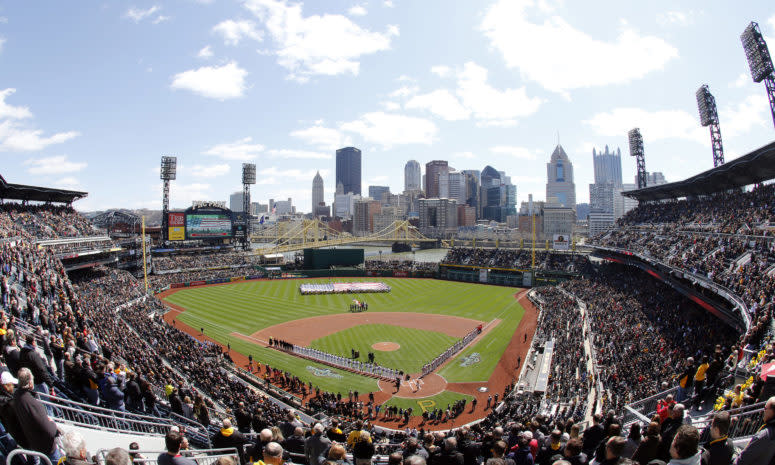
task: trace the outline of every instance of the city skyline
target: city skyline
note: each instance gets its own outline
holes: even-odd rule
[[[477,2],[336,1],[323,3],[274,0],[224,2],[104,4],[100,8],[52,3],[42,10],[17,1],[0,6],[0,151],[7,182],[86,190],[90,195],[74,205],[82,211],[117,207],[161,209],[160,156],[178,156],[178,178],[170,184],[170,208],[186,208],[194,200],[225,200],[240,187],[240,164],[247,161],[257,164],[257,184],[250,189],[253,202],[291,198],[302,212],[311,204],[310,183],[318,169],[326,186],[325,203],[333,204],[335,188],[335,150],[350,146],[362,149],[361,192],[371,185],[390,187],[391,193],[403,192],[405,162],[445,160],[459,172],[493,166],[511,176],[519,204],[532,194],[537,202],[545,196],[545,168],[558,137],[575,169],[576,203],[588,203],[588,185],[594,182],[592,148],[622,147],[622,180],[628,184],[636,171],[627,148],[627,131],[639,126],[644,138],[647,171],[664,173],[668,181],[679,180],[713,167],[709,131],[700,125],[694,93],[706,83],[717,100],[727,162],[775,139],[764,88],[752,82],[739,36],[751,20],[758,22],[772,52],[775,45],[775,7],[761,1],[734,6],[720,0],[696,4],[661,1],[639,4],[599,1],[584,5],[558,1],[500,0]]]

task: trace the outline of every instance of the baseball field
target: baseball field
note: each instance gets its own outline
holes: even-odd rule
[[[483,395],[482,387],[489,387],[490,394],[503,389],[504,379],[514,377],[507,367],[514,366],[517,357],[516,342],[523,343],[522,333],[533,330],[522,327],[517,331],[525,312],[516,295],[521,289],[427,279],[381,278],[335,278],[336,282],[379,281],[392,287],[389,293],[301,295],[298,290],[300,283],[330,283],[329,279],[254,281],[179,289],[166,292],[160,297],[174,309],[166,318],[188,327],[231,349],[233,355],[249,355],[258,362],[289,371],[303,380],[328,391],[346,393],[352,391],[382,393],[381,399],[395,405],[420,407],[414,409],[416,414],[440,400],[446,402]],[[471,344],[428,377],[422,385],[394,393],[390,383],[293,356],[268,347],[267,342],[270,337],[348,357],[353,349],[359,351],[364,362],[368,352],[374,352],[376,363],[412,374],[419,373],[424,365],[480,324],[485,329]],[[369,310],[360,314],[348,312],[353,299],[366,302]]]

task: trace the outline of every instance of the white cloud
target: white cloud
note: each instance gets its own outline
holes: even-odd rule
[[[197,57],[205,59],[213,57],[213,53],[210,45],[208,45],[204,47],[197,53]]]
[[[770,17],[767,21],[774,32],[775,30],[775,13],[774,15]]]
[[[293,131],[289,134],[292,136],[302,140],[308,144],[323,150],[335,150],[345,146],[352,145],[351,140],[336,129],[324,127],[322,122],[316,122],[314,126],[304,129]]]
[[[229,19],[221,22],[212,28],[213,32],[221,36],[227,45],[238,45],[241,40],[245,38],[251,39],[257,41],[261,41],[262,37],[261,32],[257,29],[255,24],[253,21],[245,20],[239,20],[237,21]]]
[[[447,77],[452,75],[452,69],[448,66],[442,65],[439,65],[431,67],[431,72],[442,78]]]
[[[197,200],[204,200],[211,199],[211,185],[207,183],[186,183],[176,182],[173,189],[170,190],[170,207],[177,208],[190,206],[192,201]],[[163,183],[158,183],[158,191],[161,195]]]
[[[225,164],[201,165],[197,164],[192,167],[191,172],[192,176],[197,177],[211,178],[215,177],[219,177],[229,173],[230,171],[230,165],[223,163]]]
[[[78,172],[87,167],[87,162],[76,162],[70,161],[66,155],[65,155],[28,160],[23,163],[29,166],[27,172],[31,174],[39,175],[58,174]]]
[[[633,128],[639,127],[645,142],[652,142],[667,139],[684,139],[707,145],[708,141],[707,129],[699,126],[699,119],[697,115],[693,115],[681,110],[671,110],[649,111],[638,108],[616,108],[609,112],[599,113],[594,115],[583,123],[591,126],[599,135],[620,137],[625,136]]]
[[[453,153],[453,158],[464,159],[474,159],[478,157],[472,152],[468,151],[463,151],[465,152],[459,152]]]
[[[759,126],[763,128],[769,127],[771,121],[768,98],[764,92],[758,92],[748,96],[740,102],[735,105],[726,106],[719,109],[719,121],[723,137],[735,137],[747,133],[752,127]]]
[[[245,80],[248,72],[240,67],[236,62],[231,62],[222,66],[202,67],[195,70],[190,70],[174,75],[171,87],[175,89],[185,89],[205,97],[223,100],[243,96],[246,87]]]
[[[382,101],[384,102],[380,102],[380,103],[383,107],[384,108],[389,111],[395,111],[400,109],[401,105],[395,102],[389,101]]]
[[[368,13],[365,7],[361,5],[354,5],[348,9],[348,14],[351,16],[364,16]]]
[[[146,9],[142,9],[133,7],[129,8],[126,12],[124,16],[132,20],[136,23],[138,23],[154,15],[160,11],[162,7],[155,5]],[[170,19],[168,16],[158,15],[152,20],[153,24],[158,24],[165,21]]]
[[[252,137],[248,137],[229,143],[218,144],[204,151],[202,154],[216,156],[225,160],[230,160],[247,161],[255,159],[257,155],[263,152],[265,148],[262,144],[252,144]]]
[[[666,63],[678,56],[678,50],[661,38],[642,35],[625,25],[615,40],[607,41],[596,39],[577,29],[560,16],[549,16],[537,10],[532,0],[499,0],[485,12],[481,28],[493,47],[500,52],[507,66],[519,69],[523,78],[531,80],[551,91],[566,93],[571,89],[625,83],[642,77],[649,73],[663,69]],[[528,13],[536,13],[544,19],[533,23],[528,17]],[[611,71],[611,63],[616,63],[616,72]]]
[[[70,176],[56,180],[51,183],[52,187],[73,190],[84,190],[77,178]]]
[[[518,159],[527,160],[535,160],[540,153],[539,151],[534,151],[523,147],[515,146],[508,146],[502,145],[490,148],[491,153],[507,155],[514,158]]]
[[[2,52],[3,46],[6,41],[3,37],[0,37],[0,52]]]
[[[395,6],[393,1],[391,0],[384,0],[383,3],[384,6],[389,8],[393,8]]]
[[[331,159],[333,155],[324,153],[309,151],[286,149],[271,149],[267,151],[268,155],[275,158],[292,159]]]
[[[0,152],[5,151],[39,151],[51,145],[59,144],[67,141],[80,135],[77,131],[72,131],[57,133],[44,138],[42,130],[32,129],[23,126],[11,120],[0,121]]]
[[[458,99],[445,89],[433,91],[427,94],[423,94],[414,96],[405,104],[405,108],[410,109],[424,109],[429,111],[435,115],[449,121],[464,120],[469,118],[471,111],[462,105]]]
[[[245,6],[259,18],[266,28],[277,47],[276,54],[279,64],[288,70],[292,79],[305,80],[311,75],[335,75],[349,73],[357,76],[359,71],[360,57],[389,49],[392,37],[398,33],[397,28],[390,28],[384,33],[372,32],[362,28],[345,16],[328,14],[307,16],[302,16],[302,3],[288,3],[284,0],[246,0]]]
[[[403,86],[393,91],[389,95],[389,97],[394,98],[405,98],[410,96],[416,94],[420,87],[414,86]]]
[[[28,107],[13,106],[6,103],[4,99],[16,92],[16,88],[8,88],[0,91],[0,119],[6,119],[4,118],[15,119],[31,118],[32,114]]]
[[[514,118],[527,116],[536,112],[542,103],[541,98],[535,97],[531,98],[527,96],[525,88],[498,90],[487,83],[488,73],[486,69],[472,62],[464,64],[464,70],[458,74],[458,85],[456,93],[464,105],[472,111],[475,118],[484,120],[484,124],[493,124],[506,123],[511,126]]]
[[[3,23],[4,24],[8,22],[8,19],[6,17],[2,16],[0,16],[0,23]]]
[[[436,125],[431,121],[426,119],[382,112],[372,112],[362,115],[359,119],[342,124],[340,128],[345,131],[359,134],[366,142],[376,144],[388,148],[394,145],[415,144],[423,144],[430,145],[434,140],[438,131]]]
[[[155,13],[161,9],[158,5],[155,5],[145,10],[133,7],[126,11],[125,16],[135,21],[135,22],[139,22],[144,19],[151,16]]]
[[[738,88],[742,88],[752,83],[753,82],[751,79],[749,74],[745,73],[741,73],[734,82],[730,83],[729,86],[730,87]]]

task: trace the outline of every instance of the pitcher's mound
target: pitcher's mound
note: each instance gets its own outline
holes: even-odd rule
[[[374,350],[381,351],[394,351],[400,348],[400,344],[393,342],[377,342],[371,346]]]

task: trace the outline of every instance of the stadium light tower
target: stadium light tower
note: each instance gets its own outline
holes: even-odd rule
[[[710,126],[710,131],[712,146],[714,167],[724,164],[724,156],[717,109],[714,96],[709,91],[708,85],[703,85],[696,91],[696,96],[700,118],[701,126]]]
[[[647,187],[647,179],[645,167],[645,159],[643,141],[639,128],[631,129],[628,134],[630,150],[630,155],[636,157],[637,169],[637,182],[638,190]]]
[[[769,53],[767,45],[756,22],[751,22],[741,35],[741,39],[749,65],[752,78],[755,83],[765,82],[766,89],[770,105],[774,125],[775,123],[775,74],[771,57]]]
[[[243,240],[243,247],[246,251],[249,247],[250,241],[250,227],[251,223],[250,218],[250,184],[256,184],[256,165],[251,163],[243,163],[242,179],[243,189],[243,211],[245,219],[245,224]]]
[[[169,212],[169,191],[170,181],[176,179],[176,166],[177,164],[176,157],[170,156],[162,156],[161,161],[160,179],[164,181],[163,188],[162,229],[162,236],[165,242],[170,238],[168,236],[169,232],[169,224],[168,220]]]

